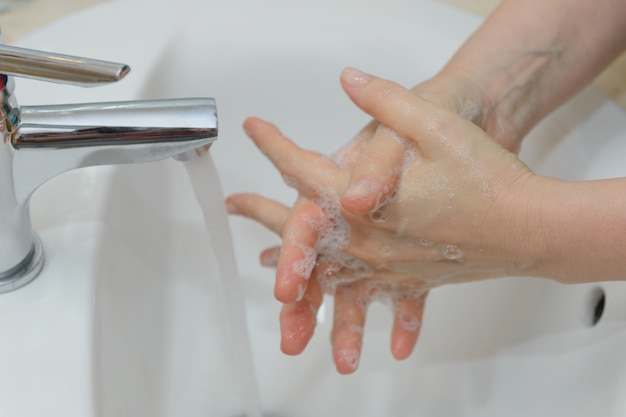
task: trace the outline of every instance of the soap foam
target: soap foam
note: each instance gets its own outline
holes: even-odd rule
[[[413,314],[408,313],[404,313],[399,315],[398,322],[401,328],[409,332],[415,332],[419,329],[421,324],[417,317]]]
[[[342,170],[350,169],[359,156],[360,144],[369,141],[372,137],[373,132],[369,130],[362,130],[351,140],[337,150],[337,151],[330,155],[330,160],[334,162]]]
[[[298,261],[294,262],[293,267],[293,272],[299,276],[305,279],[309,279],[314,268],[316,264],[317,253],[315,249],[311,247],[305,245],[300,242],[296,241],[294,243],[299,247],[303,254],[304,258]]]
[[[387,214],[382,209],[387,205],[391,204],[397,197],[400,181],[397,181],[394,188],[392,190],[388,185],[384,185],[382,192],[378,194],[374,208],[369,212],[369,216],[372,221],[376,223],[384,223],[388,218]],[[392,137],[403,147],[404,151],[403,159],[402,163],[395,167],[393,172],[395,176],[399,177],[410,164],[414,162],[417,156],[417,148],[415,143],[403,139],[399,134],[389,127],[383,126]]]
[[[412,141],[407,141],[402,137],[394,130],[388,127],[385,127],[389,133],[398,143],[402,145],[404,149],[404,153],[403,164],[399,168],[399,175],[412,163],[416,160],[417,156],[417,148],[416,144]]]
[[[294,267],[304,275],[309,274],[316,265],[324,265],[324,271],[318,271],[317,278],[324,293],[334,295],[339,287],[353,297],[359,309],[365,312],[372,302],[377,301],[389,306],[395,312],[400,304],[409,300],[416,304],[422,303],[426,289],[406,289],[402,284],[371,280],[362,285],[349,285],[372,277],[375,271],[364,261],[344,252],[350,241],[351,230],[348,221],[343,217],[338,196],[334,189],[325,189],[316,184],[306,184],[315,191],[317,196],[314,201],[322,210],[324,214],[322,220],[311,220],[309,225],[316,230],[318,238],[314,248],[300,246],[305,258]],[[382,209],[396,199],[399,186],[399,181],[394,188],[384,188],[377,199],[375,207],[369,214],[371,221],[378,223],[386,221],[388,216]],[[358,142],[368,138],[358,136],[351,142],[342,148],[331,157],[333,162],[342,169],[350,169],[358,155]],[[387,128],[393,138],[404,147],[403,162],[395,169],[394,174],[399,175],[418,157],[416,144],[404,139],[391,129]],[[338,358],[353,370],[358,367],[360,351],[352,349],[343,349],[337,352]],[[398,317],[400,326],[406,331],[415,332],[421,324],[415,314],[405,313]],[[408,227],[408,219],[404,219],[398,227],[397,235],[401,236]],[[383,246],[380,253],[382,257],[390,257],[394,250],[389,246]],[[349,329],[353,334],[362,335],[363,330],[362,326],[352,325]],[[459,250],[455,251],[452,245],[448,245],[448,256],[458,256]],[[434,242],[424,239],[419,242],[426,247],[434,246]],[[296,185],[296,180],[285,176],[284,181],[289,185]]]
[[[324,212],[323,220],[312,224],[318,235],[315,250],[318,264],[330,264],[334,266],[319,278],[324,292],[334,294],[338,285],[355,281],[372,276],[373,270],[362,260],[345,253],[344,249],[348,246],[350,237],[350,226],[341,213],[339,199],[334,190],[330,189],[321,189],[317,187],[317,198],[315,202]]]
[[[346,325],[346,326],[351,332],[361,336],[363,335],[364,330],[363,326],[356,325],[351,323],[347,324]]]
[[[351,371],[356,370],[359,364],[360,358],[360,354],[358,350],[350,349],[340,349],[337,353],[341,361],[346,364]]]

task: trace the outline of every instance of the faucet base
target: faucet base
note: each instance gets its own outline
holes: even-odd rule
[[[42,242],[38,236],[34,235],[34,239],[33,247],[29,254],[19,264],[7,271],[0,272],[0,294],[6,293],[22,287],[33,281],[41,271],[45,261]]]

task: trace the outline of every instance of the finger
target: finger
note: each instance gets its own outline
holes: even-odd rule
[[[317,255],[315,248],[318,235],[318,226],[323,218],[323,211],[314,203],[307,199],[299,198],[294,205],[291,213],[285,222],[283,230],[283,242],[280,257],[277,265],[276,278],[274,290],[275,297],[280,301],[287,304],[298,301],[303,297],[308,281],[315,266]]]
[[[226,199],[226,205],[229,214],[238,215],[257,221],[278,235],[282,235],[283,226],[289,214],[289,208],[283,204],[256,194],[243,193],[241,194],[233,194]]]
[[[354,166],[354,165],[359,158],[362,152],[368,145],[372,139],[379,125],[378,121],[372,120],[351,140],[334,153],[331,157],[334,162],[342,169],[348,169]]]
[[[352,101],[364,111],[383,124],[393,129],[402,137],[409,138],[416,142],[423,156],[436,156],[446,138],[441,135],[442,126],[446,126],[444,120],[455,120],[459,117],[446,110],[420,98],[409,90],[391,81],[381,79],[352,68],[346,68],[342,73],[341,78],[342,86]],[[466,121],[469,126],[472,123]]]
[[[262,251],[260,255],[260,261],[261,265],[265,267],[276,268],[278,264],[278,262],[280,255],[281,248],[279,246],[275,247],[268,248]]]
[[[287,183],[298,190],[303,196],[314,199],[320,190],[334,189],[337,193],[341,185],[345,185],[345,177],[334,163],[326,157],[315,152],[303,150],[280,132],[274,125],[257,118],[249,118],[244,123],[244,129],[259,148],[270,160],[280,172]]]
[[[333,356],[337,371],[342,374],[349,374],[354,372],[358,367],[361,354],[363,335],[363,331],[366,315],[366,310],[369,304],[369,299],[362,296],[362,287],[359,283],[355,283],[338,287],[335,295],[334,318],[331,338],[333,349]]]
[[[304,350],[313,335],[316,324],[316,318],[317,312],[323,300],[323,294],[317,279],[311,279],[304,296],[301,300],[294,303],[284,305],[280,314],[281,344],[281,349],[283,353],[290,355],[298,355]]]
[[[416,344],[419,337],[425,304],[424,302],[428,292],[426,291],[414,296],[404,297],[394,300],[394,322],[392,330],[391,343],[391,350],[394,357],[398,360],[406,359],[412,352]]]
[[[352,168],[349,185],[341,199],[342,207],[353,214],[362,215],[375,211],[383,205],[393,194],[400,174],[404,165],[405,153],[405,146],[411,145],[404,142],[391,130],[380,124],[374,136]]]

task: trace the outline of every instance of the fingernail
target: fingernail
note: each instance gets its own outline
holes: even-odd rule
[[[360,71],[354,68],[349,67],[343,70],[342,77],[343,81],[348,85],[352,87],[360,87],[368,82],[373,79],[373,76]]]
[[[344,365],[345,369],[340,370],[340,372],[349,373],[355,372],[359,365],[360,359],[360,352],[355,349],[342,349],[337,352],[338,359],[341,362],[336,365]]]
[[[233,202],[229,200],[225,200],[227,201],[225,202],[227,211],[229,214],[239,214],[238,206]]]
[[[373,181],[366,179],[361,179],[351,184],[347,189],[344,195],[351,198],[364,199],[368,199],[377,193],[377,185]]]
[[[260,256],[260,261],[262,266],[267,267],[276,268],[280,255],[280,250],[279,246],[274,248],[270,248],[263,251]]]
[[[250,125],[253,124],[256,119],[257,118],[251,117],[250,117],[246,119],[242,125],[242,127],[245,133],[248,137],[252,138],[252,130]]]

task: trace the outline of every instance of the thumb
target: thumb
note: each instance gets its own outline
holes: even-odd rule
[[[402,143],[394,138],[394,132],[379,124],[372,138],[365,148],[361,150],[360,157],[353,163],[349,185],[341,199],[342,208],[356,215],[372,214],[392,197],[402,170],[405,157],[405,149]]]
[[[378,121],[398,133],[400,137],[409,139],[416,142],[421,154],[427,158],[439,151],[440,141],[434,139],[439,136],[438,132],[445,119],[445,110],[422,99],[410,91],[396,83],[367,74],[353,68],[345,68],[341,75],[341,83],[348,96],[358,107]]]

